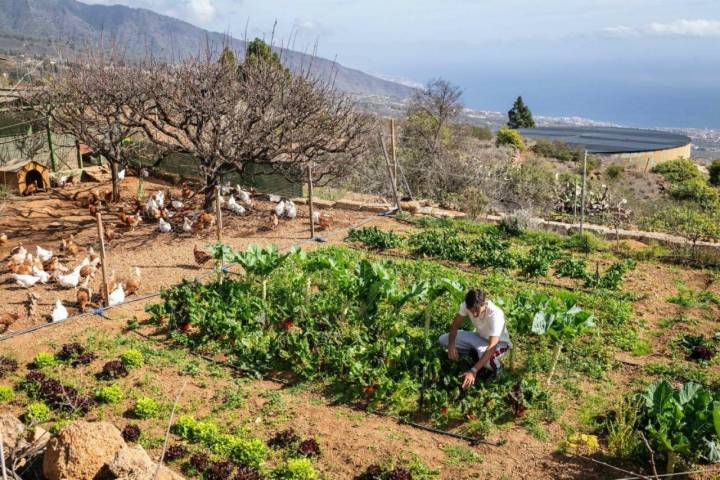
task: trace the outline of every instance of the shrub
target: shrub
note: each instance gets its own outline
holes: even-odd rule
[[[520,236],[529,228],[532,216],[532,212],[529,210],[522,209],[524,210],[517,210],[511,214],[505,215],[499,224],[500,231],[510,236]]]
[[[496,146],[509,146],[518,150],[522,152],[526,148],[522,137],[518,131],[505,127],[500,128],[496,135]]]
[[[709,183],[714,186],[720,187],[720,158],[712,162],[709,168]]]
[[[546,275],[552,262],[558,258],[559,252],[557,246],[546,244],[539,244],[534,247],[526,254],[521,257],[518,262],[523,274],[528,277],[540,277]]]
[[[136,442],[139,438],[141,434],[141,430],[139,426],[135,424],[128,424],[122,430],[121,434],[124,440],[130,442]]]
[[[624,166],[620,165],[611,165],[606,168],[605,172],[606,176],[610,179],[618,179],[623,175],[625,170]]]
[[[123,397],[123,391],[119,385],[111,385],[98,388],[95,392],[95,398],[100,402],[104,403],[113,404],[117,403],[121,401]]]
[[[470,128],[470,135],[475,138],[482,141],[487,141],[492,140],[493,137],[491,129],[488,127],[483,126],[471,125]]]
[[[13,399],[15,395],[13,390],[11,386],[0,385],[0,403],[3,403],[9,401]]]
[[[286,463],[275,468],[272,472],[272,478],[276,480],[314,480],[318,478],[317,473],[311,461],[306,458],[291,458]]]
[[[144,362],[143,354],[139,351],[134,349],[129,349],[121,354],[120,358],[123,365],[128,370],[133,368],[137,368],[141,366]]]
[[[55,355],[49,352],[38,352],[34,358],[33,363],[34,368],[38,368],[39,369],[52,366],[56,364],[57,362]]]
[[[49,407],[45,403],[41,402],[34,402],[29,404],[26,410],[25,415],[25,419],[27,423],[34,422],[42,422],[47,421],[50,417],[51,412]]]
[[[531,149],[534,153],[547,158],[553,158],[565,162],[573,161],[577,162],[583,159],[583,152],[582,148],[573,146],[563,142],[557,141],[551,142],[546,140],[538,139]]]
[[[661,175],[672,183],[678,183],[697,178],[701,178],[701,174],[696,165],[690,159],[679,158],[679,159],[663,162],[658,164],[652,168],[652,172]]]
[[[147,397],[142,397],[137,400],[131,412],[134,416],[140,419],[145,419],[152,418],[158,415],[160,411],[160,406],[154,399]]]
[[[716,207],[720,201],[720,192],[708,184],[704,178],[694,178],[689,180],[675,183],[669,187],[668,192],[673,199],[680,200],[688,200],[696,203],[706,209],[711,209]]]

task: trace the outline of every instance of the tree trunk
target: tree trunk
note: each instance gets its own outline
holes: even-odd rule
[[[120,197],[118,178],[117,162],[109,161],[111,173],[112,187],[112,199],[113,203],[117,203],[119,201]]]
[[[214,212],[215,206],[215,199],[217,191],[216,185],[219,185],[219,179],[217,176],[211,175],[206,174],[204,179],[205,181],[205,185],[201,192],[204,194],[204,202],[203,207],[206,212],[210,213]]]

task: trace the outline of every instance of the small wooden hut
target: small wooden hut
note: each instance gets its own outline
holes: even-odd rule
[[[47,190],[50,186],[49,173],[49,169],[45,166],[35,161],[18,160],[11,163],[0,166],[0,181],[7,189],[21,193],[24,193],[29,185],[36,184],[38,190]]]

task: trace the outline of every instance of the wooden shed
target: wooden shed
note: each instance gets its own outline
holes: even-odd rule
[[[0,182],[10,190],[16,191],[22,194],[26,191],[27,187],[33,183],[37,185],[38,190],[45,190],[50,187],[49,170],[46,166],[34,161],[20,160],[8,164],[0,166]]]

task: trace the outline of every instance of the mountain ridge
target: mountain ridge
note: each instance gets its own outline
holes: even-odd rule
[[[156,56],[174,59],[198,53],[208,44],[217,48],[228,43],[237,52],[244,53],[246,42],[230,36],[198,27],[188,22],[158,13],[148,9],[114,5],[87,4],[76,0],[0,0],[0,47],[3,37],[20,37],[19,45],[29,53],[40,53],[48,55],[62,51],[75,51],[89,43],[97,42],[101,36],[109,37],[125,48],[129,56],[138,58],[149,52]],[[346,67],[334,61],[288,49],[281,49],[283,61],[288,67],[294,70],[309,66],[312,73],[323,78],[333,78],[338,89],[355,94],[374,94],[403,98],[407,97],[414,91],[410,87],[374,76],[353,68]],[[18,40],[14,43],[6,41],[7,45],[18,45]]]

